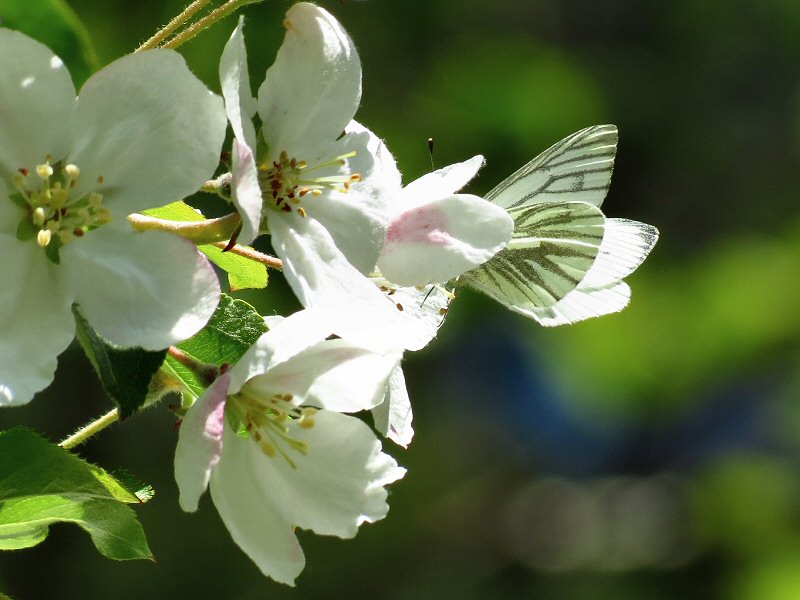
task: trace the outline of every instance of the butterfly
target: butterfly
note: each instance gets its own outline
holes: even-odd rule
[[[642,263],[658,239],[658,230],[651,225],[631,220],[605,217],[600,207],[609,189],[618,138],[617,128],[613,125],[598,125],[582,129],[553,145],[498,185],[486,195],[486,199],[504,207],[515,221],[514,233],[508,245],[486,263],[462,276],[459,282],[485,293],[514,311],[532,318],[546,326],[568,324],[622,310],[630,300],[630,288],[622,280]]]

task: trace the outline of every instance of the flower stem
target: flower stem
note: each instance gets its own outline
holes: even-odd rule
[[[235,245],[228,249],[228,252],[242,256],[263,264],[270,268],[278,270],[282,270],[282,261],[278,258],[257,251],[249,247],[239,245]],[[215,242],[213,245],[220,248],[225,249],[227,246],[226,242]]]
[[[261,2],[263,0],[227,0],[229,1],[215,9],[207,15],[192,24],[166,42],[162,47],[174,49],[193,38],[202,31],[230,14],[242,6],[253,3]]]
[[[129,219],[137,231],[158,230],[165,231],[179,235],[197,244],[208,244],[230,239],[241,221],[238,213],[231,213],[225,216],[215,219],[207,219],[195,221],[173,221],[137,214],[128,215]]]
[[[210,384],[220,375],[220,368],[215,365],[203,362],[196,359],[182,350],[174,346],[170,346],[168,350],[168,355],[183,365]]]
[[[211,1],[209,0],[196,0],[184,9],[184,10],[150,38],[133,51],[137,52],[154,48],[173,33],[195,15],[201,9]]]
[[[58,445],[65,449],[70,449],[86,441],[92,436],[119,420],[119,410],[115,408],[83,427],[70,436],[61,441]]]

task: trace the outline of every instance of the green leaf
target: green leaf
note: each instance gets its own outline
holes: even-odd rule
[[[72,522],[87,531],[101,554],[116,560],[152,558],[144,533],[134,511],[123,503],[139,503],[140,499],[126,484],[118,480],[102,469],[49,442],[31,429],[17,428],[11,430],[0,432],[0,549],[18,549],[34,546],[46,538],[51,524],[58,522]]]
[[[206,327],[193,337],[178,345],[179,349],[198,362],[220,366],[224,364],[235,364],[267,329],[263,318],[250,304],[223,294],[219,306]],[[199,375],[171,356],[168,356],[165,365],[171,371],[171,375],[180,380],[194,398],[200,396],[205,390],[208,384]]]
[[[201,221],[206,218],[200,212],[182,201],[177,201],[161,207],[145,210],[141,214],[165,220],[184,222]]]
[[[25,33],[49,46],[69,66],[74,82],[78,85],[101,66],[87,28],[65,0],[38,0],[34,2],[3,2],[0,6],[0,17],[3,25]]]
[[[37,236],[39,229],[32,222],[29,218],[24,218],[18,225],[16,232],[16,238],[20,241],[28,241],[33,239]]]
[[[265,289],[269,280],[266,265],[243,256],[227,252],[211,244],[204,244],[197,247],[204,254],[215,264],[227,273],[231,292],[243,289]],[[182,201],[178,201],[159,208],[147,210],[143,214],[161,219],[173,221],[200,221],[205,219],[202,214]]]
[[[265,289],[268,282],[268,275],[266,265],[240,255],[222,251],[222,249],[212,245],[201,245],[197,248],[214,263],[228,273],[230,290],[235,291],[243,289]]]
[[[106,392],[119,406],[121,419],[127,418],[141,408],[147,402],[150,389],[150,382],[159,370],[164,361],[167,351],[149,351],[139,348],[122,348],[112,344],[97,334],[80,314],[77,309],[73,308],[76,325],[77,338],[95,369]]]

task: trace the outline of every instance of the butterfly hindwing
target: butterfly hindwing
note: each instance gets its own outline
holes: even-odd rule
[[[488,262],[464,276],[467,283],[513,309],[526,314],[537,308],[552,305],[576,288],[594,262],[602,242],[605,218],[598,207],[584,202],[548,202],[523,204],[508,211],[515,220],[515,232],[509,244]]]

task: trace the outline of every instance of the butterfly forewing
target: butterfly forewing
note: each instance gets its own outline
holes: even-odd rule
[[[508,306],[527,314],[535,308],[552,305],[576,288],[594,262],[602,242],[605,218],[598,207],[584,202],[571,202],[551,203],[547,202],[515,207],[508,211],[515,220],[515,232],[507,247],[479,268],[465,275],[466,282]]]
[[[531,203],[576,201],[587,202],[596,206],[601,205],[609,188],[618,138],[617,129],[615,125],[599,125],[586,128],[575,133],[555,144],[514,173],[487,194],[486,199],[508,209],[527,205]]]

